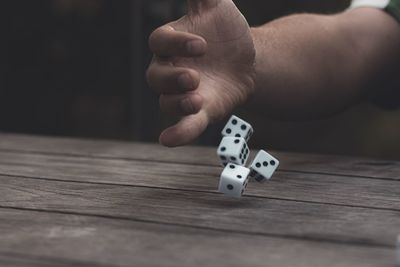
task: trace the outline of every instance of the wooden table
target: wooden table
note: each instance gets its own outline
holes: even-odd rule
[[[320,266],[395,266],[395,242],[400,230],[400,162],[352,158],[339,156],[324,156],[287,153],[274,153],[281,161],[281,167],[271,182],[263,185],[251,182],[244,198],[237,200],[227,198],[216,192],[220,171],[214,148],[187,147],[178,149],[167,149],[154,144],[147,144],[52,138],[5,134],[0,134],[0,266],[242,266]]]

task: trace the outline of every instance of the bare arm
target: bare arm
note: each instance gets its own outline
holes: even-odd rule
[[[369,84],[380,78],[384,78],[384,74],[390,69],[400,65],[400,25],[392,17],[380,10],[371,8],[359,8],[336,15],[329,16],[317,15],[295,15],[283,18],[267,24],[258,28],[253,28],[252,33],[257,52],[256,63],[256,92],[252,102],[256,110],[280,119],[305,119],[325,116],[339,111],[361,100],[365,95],[367,90],[379,90],[383,88],[370,88]]]
[[[257,28],[250,28],[245,19],[231,0],[188,0],[189,9],[188,14],[179,20],[159,28],[150,36],[150,47],[155,55],[147,74],[149,83],[160,95],[160,106],[164,112],[180,118],[178,123],[166,129],[160,136],[160,143],[169,146],[176,146],[188,144],[199,136],[209,124],[225,118],[236,108],[245,104],[252,110],[280,119],[310,119],[332,114],[362,100],[370,89],[376,90],[381,89],[368,86],[389,70],[400,65],[400,24],[389,15],[380,10],[369,8],[360,8],[331,16],[306,14],[289,16],[272,22]]]

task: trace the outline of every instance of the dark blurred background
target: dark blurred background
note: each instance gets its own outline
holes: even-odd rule
[[[0,2],[2,22],[2,37],[0,47],[0,131],[65,136],[157,142],[159,131],[171,122],[159,112],[157,96],[146,87],[144,74],[151,57],[147,47],[147,36],[157,27],[182,15],[185,9],[185,1],[176,0],[7,0]],[[282,150],[368,156],[400,160],[400,126],[399,122],[400,112],[382,110],[369,104],[363,104],[335,117],[320,121],[301,123],[281,123],[238,111],[237,112],[254,125],[256,131],[251,146]],[[290,13],[303,12],[334,13],[345,9],[350,1],[285,0],[263,1],[259,0],[235,1],[252,25],[258,25]],[[217,145],[220,139],[219,132],[221,125],[215,125],[206,132],[197,144]]]

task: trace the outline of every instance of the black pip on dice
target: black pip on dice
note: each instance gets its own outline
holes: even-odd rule
[[[279,165],[279,161],[268,153],[262,150],[259,152],[252,163],[249,168],[244,167],[249,157],[250,151],[247,144],[253,133],[253,129],[251,125],[245,121],[235,116],[232,116],[222,132],[223,138],[218,148],[217,153],[222,163],[225,167],[221,175],[219,185],[218,191],[228,196],[233,197],[240,198],[247,187],[249,180],[249,176],[259,182],[264,182],[270,179],[278,167]]]
[[[225,136],[240,137],[244,138],[246,142],[248,142],[253,133],[253,129],[251,125],[245,121],[235,116],[232,116],[229,121],[224,128],[221,135]]]
[[[234,163],[241,166],[245,165],[248,159],[250,151],[245,140],[245,139],[237,137],[224,137],[221,142],[219,146],[217,154],[219,155],[221,161],[223,166],[227,166],[228,162]]]
[[[222,173],[219,185],[219,191],[229,196],[240,198],[247,187],[249,179],[249,175],[250,171],[248,168],[231,163],[227,165],[227,166]]]
[[[275,158],[263,150],[261,150],[256,156],[252,163],[250,167],[251,171],[250,176],[259,182],[265,182],[265,181],[270,179],[276,170],[279,165],[279,161]]]

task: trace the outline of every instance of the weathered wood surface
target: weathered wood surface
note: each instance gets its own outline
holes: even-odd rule
[[[365,247],[300,240],[294,240],[256,235],[249,235],[232,232],[225,232],[153,223],[147,223],[103,217],[7,209],[1,209],[0,214],[1,219],[0,224],[1,244],[0,263],[6,255],[10,260],[14,258],[33,259],[55,262],[55,255],[59,256],[60,266],[75,266],[79,263],[84,266],[95,260],[97,266],[239,266],[292,266],[294,258],[297,267],[320,266],[390,266],[390,259],[393,253],[390,249],[375,247]],[[8,253],[3,251],[24,251],[29,257]],[[335,257],[341,255],[340,259]]]
[[[93,140],[83,140],[64,138],[57,138],[34,136],[7,134],[0,134],[0,150],[7,151],[6,150],[36,153],[58,154],[104,158],[132,159],[148,161],[174,163],[176,162],[210,166],[218,166],[214,147],[208,148],[196,149],[192,147],[188,147],[173,149],[164,148],[157,144],[149,144],[122,142],[106,141],[101,142]],[[359,158],[340,156],[307,154],[306,158],[303,154],[295,153],[291,153],[273,152],[281,161],[280,170],[321,174],[327,174],[344,175],[360,177],[383,178],[396,180],[400,180],[400,162],[396,161],[378,160],[363,158]]]
[[[162,189],[102,184],[89,184],[29,179],[16,179],[12,177],[0,177],[1,184],[0,191],[1,198],[0,207],[9,207],[49,211],[106,216],[133,220],[175,225],[204,229],[244,233],[255,235],[273,236],[356,244],[375,246],[392,246],[400,225],[400,211],[393,211],[361,208],[278,200],[265,198],[247,197],[240,200],[228,199],[218,194],[180,190]]]
[[[30,178],[84,182],[105,183],[139,186],[210,192],[216,192],[218,177],[222,169],[218,166],[208,166],[188,164],[142,161],[112,158],[113,159],[96,158],[77,156],[30,154],[26,154],[18,152],[4,152],[0,151],[0,173],[4,175],[20,176]],[[264,186],[252,182],[246,192],[246,196],[254,196],[290,200],[353,206],[358,207],[369,207],[385,209],[391,209],[400,211],[400,189],[398,181],[375,178],[354,177],[343,175],[314,174],[278,171],[274,178]]]
[[[227,199],[216,192],[220,169],[215,157],[215,148],[190,147],[178,149],[165,149],[157,145],[53,138],[5,134],[0,135],[0,266],[254,266],[394,266],[396,237],[400,232],[400,166],[399,162],[329,156],[276,153],[283,165],[271,182],[263,185],[251,183],[245,197],[240,200]]]

